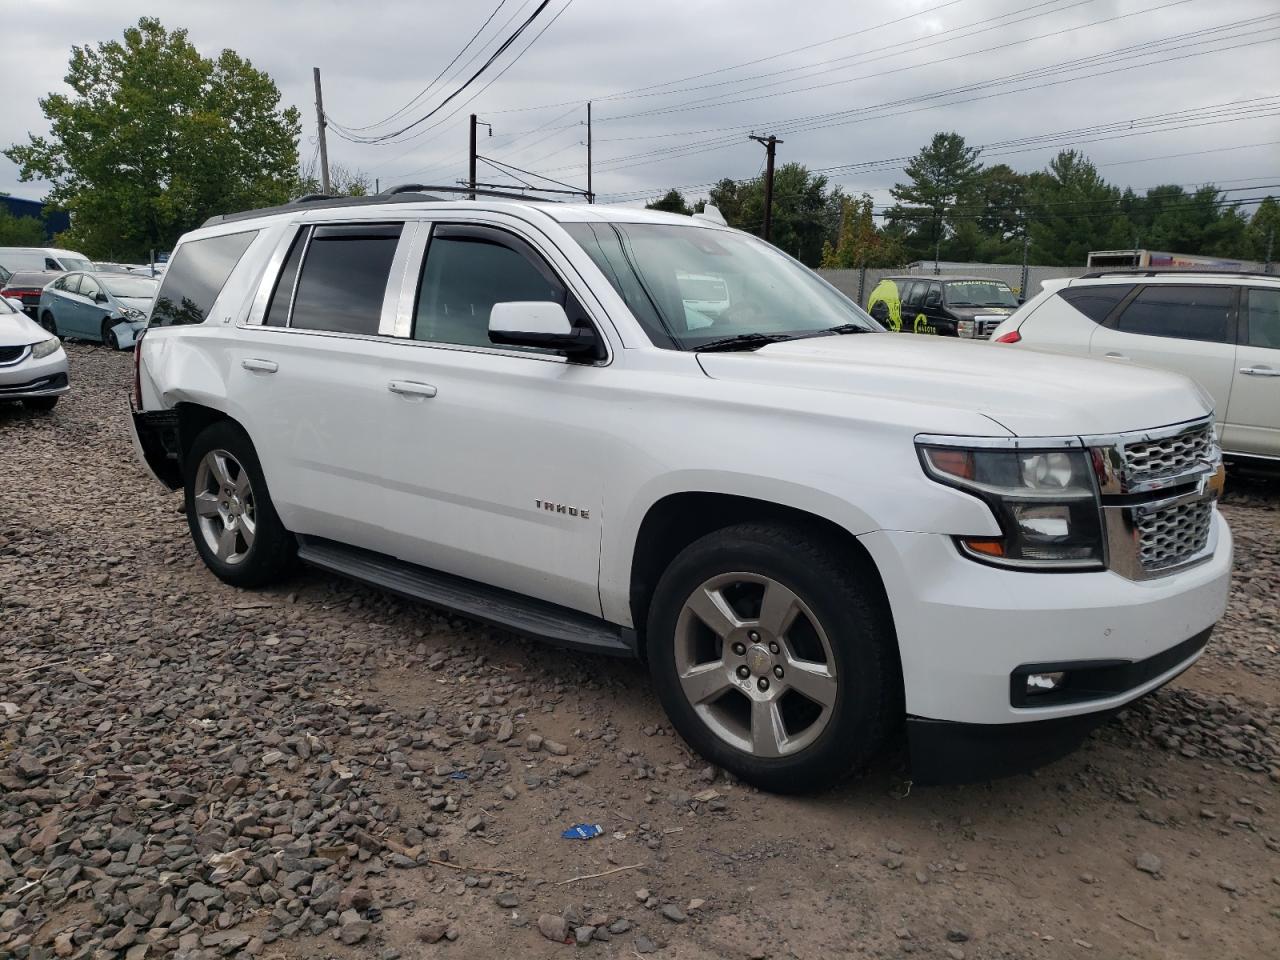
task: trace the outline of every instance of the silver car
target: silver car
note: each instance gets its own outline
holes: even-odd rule
[[[44,287],[39,301],[38,316],[41,325],[51,333],[98,341],[118,350],[132,347],[138,334],[145,328],[149,312],[160,283],[153,278],[124,273],[104,273],[72,272],[59,277]]]
[[[59,339],[30,319],[9,300],[0,297],[0,401],[21,401],[32,410],[50,410],[55,406],[60,396],[69,389],[67,358]]]

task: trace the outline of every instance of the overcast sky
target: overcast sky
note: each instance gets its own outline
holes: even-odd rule
[[[551,0],[543,13],[476,84],[394,144],[354,144],[329,131],[329,161],[362,170],[388,184],[403,182],[451,183],[466,175],[468,113],[492,123],[493,138],[481,134],[480,153],[579,186],[585,185],[585,101],[594,100],[594,189],[603,201],[657,196],[670,186],[695,185],[758,174],[765,152],[746,135],[778,133],[778,159],[831,170],[830,179],[885,203],[907,157],[939,130],[958,131],[972,145],[990,145],[983,158],[1025,171],[1041,168],[1061,147],[1080,146],[1117,185],[1216,182],[1240,198],[1279,192],[1280,172],[1280,10],[1275,0],[803,0],[647,0]],[[372,125],[405,106],[445,67],[497,6],[497,0],[445,0],[152,3],[46,0],[13,7],[5,18],[4,84],[0,97],[0,141],[7,144],[47,130],[37,98],[61,90],[70,47],[116,38],[142,15],[159,15],[166,27],[187,27],[192,43],[207,56],[229,46],[269,73],[303,117],[302,161],[317,150],[311,67],[321,67],[329,117],[348,128]],[[505,0],[479,39],[432,90],[397,122],[372,129],[379,135],[417,119],[440,103],[538,6],[539,0]],[[42,185],[19,182],[16,166],[0,157],[0,190],[39,199]],[[508,180],[481,164],[481,180]],[[506,66],[500,78],[469,99]]]

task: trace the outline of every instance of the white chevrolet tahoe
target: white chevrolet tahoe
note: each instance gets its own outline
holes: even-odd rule
[[[137,353],[132,419],[138,455],[169,489],[183,488],[191,536],[204,563],[226,583],[253,588],[285,577],[299,561],[569,647],[643,658],[674,727],[707,759],[768,790],[814,790],[866,762],[904,720],[916,782],[973,779],[1030,767],[1068,751],[1100,717],[1172,679],[1198,658],[1226,604],[1233,541],[1215,503],[1223,477],[1207,394],[1179,375],[948,339],[892,334],[796,261],[716,218],[486,196],[448,200],[413,190],[359,200],[323,200],[216,218],[180,240]]]

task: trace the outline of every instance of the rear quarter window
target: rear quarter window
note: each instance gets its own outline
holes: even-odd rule
[[[1058,291],[1058,297],[1096,323],[1103,323],[1111,312],[1134,288],[1135,284],[1104,284],[1090,286],[1068,287]]]
[[[257,230],[187,241],[181,245],[169,263],[151,314],[150,326],[186,325],[204,322],[236,265],[256,236]]]

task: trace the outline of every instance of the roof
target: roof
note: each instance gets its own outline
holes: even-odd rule
[[[38,281],[42,281],[46,283],[53,279],[63,275],[64,271],[51,271],[43,270],[39,271],[23,270],[14,271],[9,280],[7,285],[14,286],[20,280],[24,283],[30,283]]]
[[[444,209],[480,210],[517,213],[527,218],[530,214],[546,216],[558,222],[648,222],[716,228],[718,224],[706,219],[639,208],[579,203],[551,202],[517,195],[478,191],[476,199],[470,199],[464,194],[442,198],[427,192],[446,188],[423,187],[422,192],[406,191],[363,197],[308,197],[278,206],[212,216],[204,223],[204,227],[276,216],[305,214],[314,211],[358,211],[363,214],[374,213],[404,214],[406,207],[411,211],[430,211]]]

